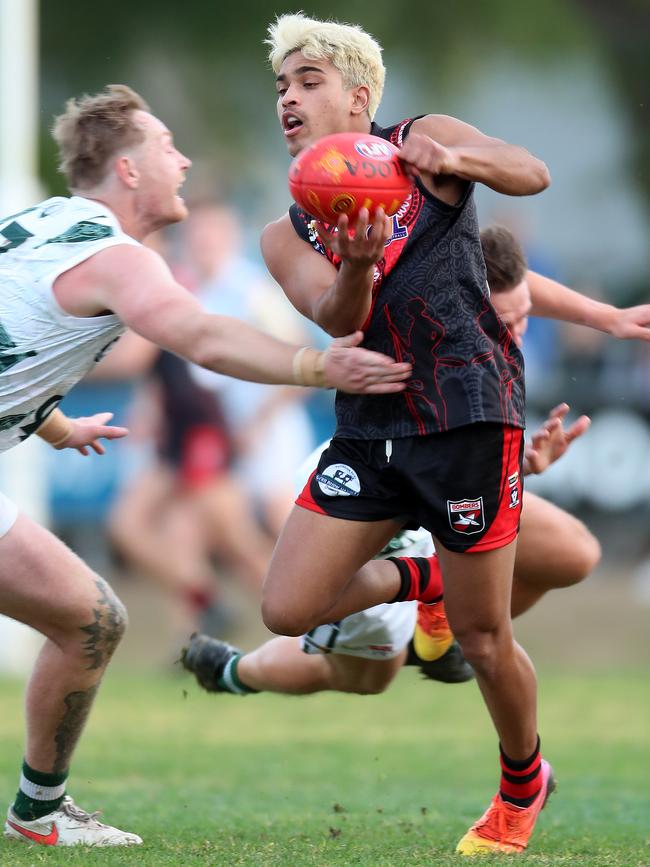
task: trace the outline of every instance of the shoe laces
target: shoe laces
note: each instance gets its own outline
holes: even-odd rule
[[[480,831],[480,835],[507,844],[518,844],[525,843],[525,828],[522,828],[522,819],[525,814],[525,810],[509,804],[496,795],[485,814],[475,825],[475,829]]]
[[[92,822],[97,825],[101,825],[103,823],[96,821],[103,811],[99,810],[90,813],[84,810],[75,804],[73,800],[70,796],[65,796],[60,809],[68,816],[81,823],[88,824]]]

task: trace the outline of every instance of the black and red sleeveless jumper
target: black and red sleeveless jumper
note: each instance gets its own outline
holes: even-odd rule
[[[336,398],[337,437],[360,439],[389,439],[434,433],[481,422],[494,422],[521,428],[525,427],[523,358],[510,333],[490,304],[472,183],[456,206],[448,205],[429,192],[418,180],[412,195],[393,218],[393,232],[381,261],[376,265],[371,309],[363,328],[365,335],[363,346],[413,364],[413,374],[406,391],[387,396],[338,394]],[[297,234],[338,267],[339,259],[323,247],[311,225],[311,217],[294,203],[289,214]],[[373,123],[371,133],[401,146],[410,129],[413,119],[383,129]]]

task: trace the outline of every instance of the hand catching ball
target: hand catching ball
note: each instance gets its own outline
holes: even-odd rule
[[[413,181],[406,173],[399,159],[399,149],[386,140],[369,134],[351,133],[339,133],[323,137],[299,154],[292,163],[289,172],[289,189],[296,203],[311,216],[328,224],[336,223],[342,214],[346,214],[352,224],[361,208],[368,208],[371,220],[377,208],[382,207],[388,217],[394,215],[411,193]]]

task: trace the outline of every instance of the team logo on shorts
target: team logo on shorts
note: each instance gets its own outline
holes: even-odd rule
[[[316,474],[316,480],[322,492],[328,496],[358,496],[360,492],[360,482],[357,473],[348,465],[337,463],[327,467],[321,472]]]
[[[474,534],[482,532],[485,528],[482,496],[473,500],[447,501],[449,521],[453,530],[463,534]]]
[[[515,472],[508,477],[508,483],[510,495],[510,499],[509,508],[512,509],[518,508],[520,503],[519,484],[519,473]]]

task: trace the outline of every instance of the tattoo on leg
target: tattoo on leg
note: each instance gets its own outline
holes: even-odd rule
[[[72,692],[65,696],[64,701],[66,709],[55,733],[56,755],[51,773],[60,773],[66,771],[69,765],[71,756],[87,718],[96,693],[98,689],[98,684],[86,690]]]
[[[94,582],[101,594],[97,602],[98,607],[93,609],[94,622],[80,628],[88,636],[83,643],[84,652],[89,661],[88,670],[96,670],[104,667],[112,655],[123,634],[126,617],[124,608],[105,581],[99,579]]]

